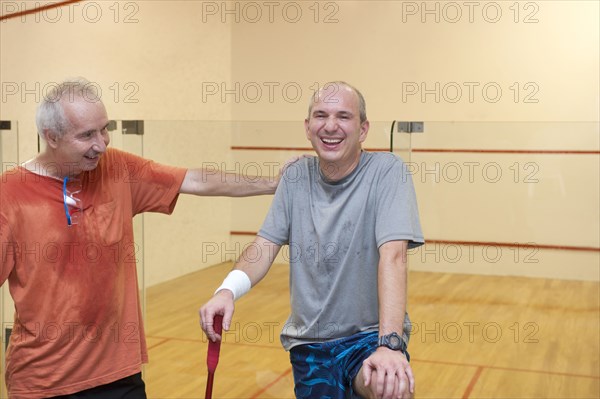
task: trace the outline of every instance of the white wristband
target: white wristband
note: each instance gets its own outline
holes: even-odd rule
[[[230,290],[233,293],[234,301],[240,298],[250,290],[251,286],[251,281],[248,275],[244,272],[240,270],[232,270],[224,280],[220,287],[215,291],[215,294],[221,290],[226,289]]]

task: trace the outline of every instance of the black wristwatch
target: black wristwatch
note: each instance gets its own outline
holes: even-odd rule
[[[378,346],[384,346],[390,349],[397,351],[401,351],[402,353],[406,353],[407,346],[406,343],[400,335],[395,332],[393,332],[390,334],[379,337]]]

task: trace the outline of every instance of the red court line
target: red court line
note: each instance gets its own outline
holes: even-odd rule
[[[230,235],[248,235],[253,236],[257,234],[257,232],[247,231],[230,231]]]
[[[571,251],[600,252],[600,248],[580,246],[564,246],[544,244],[516,243],[489,242],[477,241],[463,241],[441,240],[426,240],[426,244],[438,244],[472,246],[485,246],[508,247],[515,248],[538,249],[545,249]],[[257,234],[257,232],[245,231],[230,231],[230,235],[235,235],[240,236],[244,235],[249,236],[253,236]]]
[[[485,369],[506,371],[513,372],[520,372],[560,376],[565,377],[582,378],[595,379],[600,380],[600,375],[594,375],[560,372],[545,370],[526,369],[513,367],[507,367],[488,365],[455,362],[447,361],[429,360],[414,358],[411,355],[411,362],[417,362],[441,365],[445,365],[463,367],[473,367]]]
[[[430,153],[491,153],[514,154],[578,154],[576,155],[585,154],[590,155],[588,154],[596,155],[600,154],[600,151],[578,150],[506,150],[500,149],[496,150],[492,149],[425,149],[413,148],[411,152]]]
[[[486,242],[474,241],[461,241],[439,240],[426,240],[426,244],[430,243],[435,244],[448,244],[470,246],[468,245],[479,246],[513,247],[516,248],[540,249],[564,250],[569,251],[583,251],[600,252],[600,248],[580,246],[564,246],[543,244],[517,243]]]
[[[227,335],[225,339],[222,343],[225,345],[236,345],[250,347],[254,348],[273,349],[280,349],[280,346],[275,346],[255,343],[233,342],[227,340]],[[201,339],[181,338],[173,337],[151,336],[146,336],[149,338],[158,339],[162,339],[167,341],[190,342],[204,344],[208,343],[207,339]],[[153,346],[159,346],[157,344]],[[163,342],[159,343],[162,344]]]
[[[170,338],[162,338],[162,341],[159,342],[155,344],[151,345],[147,347],[148,350],[153,349],[171,340]],[[150,338],[158,338],[156,337],[147,337]]]
[[[11,19],[31,14],[39,13],[39,12],[68,5],[69,4],[76,3],[84,0],[68,0],[66,1],[58,2],[54,3],[50,3],[46,5],[30,9],[8,14],[6,15],[0,16],[0,21],[5,20]]]
[[[486,153],[509,154],[560,154],[583,155],[599,155],[600,151],[580,150],[521,150],[491,149],[458,149],[414,148],[410,151],[417,153]],[[279,147],[257,146],[231,146],[231,150],[269,151],[314,151],[312,147]],[[381,152],[388,152],[390,148],[365,148],[366,151]]]
[[[481,375],[484,368],[482,367],[478,367],[475,372],[464,393],[462,397],[464,399],[469,399],[469,397],[480,376]]]
[[[596,375],[589,375],[572,373],[560,372],[541,370],[525,369],[509,367],[493,366],[480,366],[482,367],[495,370],[499,370],[513,372],[525,372],[539,374],[553,375],[565,377],[583,378],[594,379],[600,380],[600,376]]]
[[[314,149],[311,147],[278,147],[256,146],[230,146],[231,150],[239,150],[262,151],[305,151],[314,152]],[[389,148],[365,148],[366,151],[381,152],[389,152]]]
[[[281,374],[274,380],[266,386],[251,396],[251,399],[256,399],[261,397],[261,395],[274,385],[283,378],[290,374],[292,370],[291,367]]]

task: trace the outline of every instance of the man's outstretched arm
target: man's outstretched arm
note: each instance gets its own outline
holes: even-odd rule
[[[236,174],[224,172],[220,170],[207,168],[189,169],[186,174],[179,190],[180,193],[191,194],[202,196],[218,196],[241,197],[260,195],[273,194],[286,168],[300,158],[298,157],[292,157],[284,163],[277,176],[269,177],[252,176],[241,174]]]

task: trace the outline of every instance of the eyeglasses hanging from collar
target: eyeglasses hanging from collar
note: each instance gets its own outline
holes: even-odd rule
[[[73,178],[65,177],[63,181],[63,202],[68,226],[77,225],[82,217],[83,207],[82,200],[79,198],[82,188],[81,180],[77,178]]]

